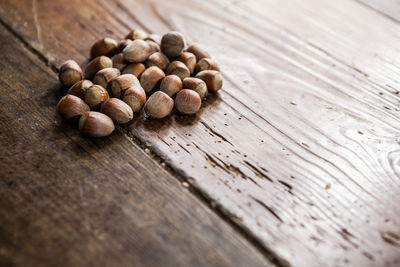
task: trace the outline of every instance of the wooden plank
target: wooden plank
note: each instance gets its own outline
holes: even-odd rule
[[[128,137],[133,135],[145,143],[151,143],[151,150],[163,158],[176,171],[181,174],[213,204],[267,247],[292,263],[301,266],[342,265],[346,264],[359,266],[394,265],[399,264],[399,195],[396,189],[399,185],[398,151],[399,145],[399,63],[397,55],[400,32],[397,23],[356,2],[343,0],[335,1],[190,1],[99,1],[82,6],[79,1],[60,2],[42,1],[34,18],[30,3],[19,5],[3,2],[0,17],[55,65],[72,56],[83,63],[91,43],[101,36],[122,37],[129,27],[141,26],[151,31],[160,32],[175,29],[187,35],[191,41],[199,41],[212,53],[222,66],[226,81],[224,89],[217,96],[209,98],[198,116],[189,118],[177,115],[160,122],[149,121],[138,118],[127,130]]]
[[[57,101],[65,91],[61,89],[56,75],[0,25],[1,52],[0,61],[0,210],[0,266],[7,266],[235,266],[269,266],[268,261],[247,241],[162,168],[128,138],[118,131],[109,138],[94,140],[80,137],[76,128],[60,120],[55,111]]]
[[[383,1],[373,0],[358,0],[361,2],[373,8],[385,15],[397,21],[398,22],[400,22],[400,2],[396,0],[387,0]]]

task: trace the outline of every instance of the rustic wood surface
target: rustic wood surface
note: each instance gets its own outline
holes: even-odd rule
[[[172,29],[182,31],[190,40],[202,43],[221,65],[225,79],[225,86],[218,94],[209,98],[198,116],[189,117],[176,115],[158,122],[136,118],[130,126],[122,128],[114,135],[137,139],[170,166],[176,175],[184,179],[214,207],[244,231],[247,236],[262,244],[262,250],[281,265],[290,264],[297,266],[339,266],[347,264],[354,266],[395,266],[400,264],[400,225],[399,188],[400,167],[399,56],[400,26],[395,16],[382,10],[396,9],[396,2],[362,1],[368,4],[350,0],[326,1],[309,0],[207,1],[92,1],[84,4],[80,1],[10,1],[1,0],[0,20],[33,51],[54,69],[64,60],[73,58],[84,65],[91,44],[102,36],[122,38],[130,28],[141,27],[150,32],[162,33]],[[57,142],[65,142],[64,130],[77,139],[78,134],[67,127],[62,127]],[[110,151],[122,149],[113,143],[106,147]],[[117,138],[113,135],[104,142]],[[91,153],[104,153],[93,149]]]

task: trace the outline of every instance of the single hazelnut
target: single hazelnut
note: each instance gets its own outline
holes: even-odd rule
[[[158,44],[159,46],[161,43],[161,36],[157,34],[150,34],[143,40],[150,40]]]
[[[189,89],[193,90],[199,94],[201,98],[202,99],[203,99],[207,96],[208,92],[206,83],[202,80],[197,78],[192,77],[188,77],[183,80],[183,86],[181,86],[185,89]]]
[[[183,89],[177,93],[175,100],[175,106],[179,112],[186,114],[193,114],[197,112],[200,109],[201,105],[201,100],[200,95],[196,92],[192,90],[188,89]]]
[[[146,38],[147,37],[147,33],[144,31],[140,29],[132,29],[127,35],[125,38],[126,39],[135,40],[139,39],[142,40]]]
[[[118,45],[118,44],[114,39],[110,38],[104,38],[95,42],[91,48],[90,53],[90,58],[94,58],[100,56],[106,56],[110,57],[114,55],[117,49]]]
[[[118,44],[117,51],[115,52],[120,53],[126,48],[126,47],[132,43],[132,40],[128,39],[125,39],[121,40]]]
[[[148,68],[152,66],[156,66],[163,70],[165,70],[167,67],[169,63],[169,59],[162,53],[160,52],[156,52],[149,56],[149,57],[146,62],[146,67]]]
[[[111,118],[115,123],[118,123],[123,124],[128,122],[133,119],[133,112],[130,106],[123,101],[117,98],[110,98],[110,99],[104,102],[101,106],[101,107],[100,111]]]
[[[142,87],[130,87],[124,92],[123,97],[123,101],[130,106],[130,107],[134,113],[139,112],[142,108],[146,101],[146,94]]]
[[[102,69],[107,68],[111,68],[112,66],[112,60],[109,58],[105,56],[100,56],[95,58],[89,62],[85,69],[85,79],[90,80],[92,80],[95,74]]]
[[[184,49],[185,45],[185,41],[184,37],[181,33],[174,31],[170,31],[172,32],[167,33],[162,37],[161,42],[161,50],[165,55],[169,57],[173,57],[180,56]]]
[[[59,79],[61,83],[65,86],[70,86],[81,80],[82,80],[82,70],[78,64],[73,60],[67,60],[61,65],[59,73]]]
[[[213,70],[205,70],[200,72],[194,77],[201,79],[206,83],[209,92],[215,92],[217,91],[222,87],[223,83],[223,79],[221,73],[217,71]]]
[[[109,99],[109,96],[107,90],[101,86],[95,84],[88,88],[85,95],[85,101],[89,106],[90,108],[95,109],[100,106],[103,102]]]
[[[150,40],[147,40],[145,41],[149,44],[151,52],[149,53],[152,54],[158,52],[160,52],[160,46],[155,42]]]
[[[57,109],[59,113],[64,119],[69,120],[73,120],[77,119],[86,112],[90,110],[89,106],[80,98],[76,96],[72,95],[67,95],[63,97],[62,97],[58,103],[57,108]]]
[[[143,73],[146,68],[144,64],[140,63],[132,63],[128,65],[124,68],[124,69],[122,73],[125,74],[131,74],[139,78],[142,73]]]
[[[123,52],[124,59],[129,62],[134,62],[134,63],[138,62],[142,62],[146,60],[150,55],[151,53],[151,49],[149,44],[145,41],[137,39],[138,40],[135,40],[124,49]]]
[[[167,75],[162,81],[160,85],[160,91],[164,92],[165,93],[169,96],[172,97],[178,92],[182,89],[182,82],[180,78],[178,76],[174,75]]]
[[[196,57],[197,61],[201,60],[203,58],[211,58],[210,54],[203,49],[197,44],[192,44],[185,50],[188,52],[193,53]]]
[[[96,73],[95,77],[94,75],[93,83],[102,86],[103,88],[107,88],[110,81],[119,76],[120,75],[120,71],[116,68],[105,68]]]
[[[159,68],[155,66],[152,66],[144,71],[141,76],[140,78],[140,82],[142,86],[146,93],[150,93],[151,92],[158,86],[161,81],[165,76],[164,72]]]
[[[174,100],[166,94],[164,92],[158,91],[151,95],[147,101],[144,106],[144,110],[146,115],[151,118],[160,119],[165,117],[169,115],[171,112],[173,108],[174,104]]]
[[[174,62],[170,63],[166,71],[167,75],[176,75],[182,80],[190,76],[190,72],[188,68],[183,62],[179,61],[172,61]]]
[[[213,60],[209,58],[203,58],[199,60],[196,65],[195,70],[196,73],[200,72],[204,70],[215,70],[220,71],[220,69],[217,63]]]
[[[81,132],[83,134],[90,137],[104,137],[110,135],[114,131],[115,127],[113,122],[111,118],[106,115],[99,112],[92,111],[88,111],[82,115],[79,121],[79,129]]]
[[[111,81],[109,86],[113,96],[119,98],[123,97],[122,96],[124,91],[131,87],[141,87],[141,85],[139,81],[134,75],[130,74],[124,74],[117,77]]]
[[[112,57],[112,61],[113,67],[119,69],[117,70],[121,71],[127,66],[127,62],[125,61],[123,57],[123,53],[118,53]]]
[[[195,69],[196,63],[196,56],[192,53],[188,52],[184,52],[176,59],[179,61],[183,62],[188,68],[190,72],[190,74],[193,74]]]
[[[93,85],[93,83],[89,80],[82,80],[72,85],[67,92],[67,94],[74,95],[82,99],[83,99],[87,89]]]

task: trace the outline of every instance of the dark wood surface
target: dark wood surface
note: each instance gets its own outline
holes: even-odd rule
[[[238,227],[234,237],[247,244],[242,235],[254,245],[262,244],[257,253],[273,258],[278,265],[313,266],[395,266],[400,264],[399,152],[400,112],[398,44],[400,40],[400,24],[392,17],[359,2],[347,0],[331,1],[182,1],[93,1],[84,4],[80,1],[4,1],[0,2],[0,20],[28,47],[55,70],[63,60],[73,58],[84,65],[91,44],[102,36],[122,38],[130,28],[141,27],[151,32],[162,33],[172,29],[181,31],[192,41],[200,42],[210,51],[221,65],[225,79],[225,86],[218,95],[209,98],[198,115],[193,117],[174,115],[163,121],[148,121],[139,116],[128,126],[102,141],[90,141],[80,138],[77,132],[67,127],[57,126],[58,133],[53,136],[55,146],[71,138],[86,142],[111,143],[94,147],[87,155],[98,154],[97,161],[102,161],[106,152],[117,153],[126,146],[119,145],[119,138],[145,144],[157,157],[171,168],[174,176],[187,181],[216,211]],[[124,161],[111,166],[120,168],[135,158],[127,153]],[[18,177],[26,163],[20,162],[11,178]],[[113,184],[118,187],[124,184],[131,170],[126,170],[125,176]],[[97,175],[88,163],[87,176],[95,180]],[[56,102],[55,96],[47,108],[50,115]],[[114,181],[113,177],[102,172],[105,181]],[[61,157],[65,152],[56,151],[53,155]],[[130,141],[132,152],[138,149]],[[120,223],[122,228],[128,224],[128,220]],[[15,154],[15,146],[7,151]],[[25,77],[27,83],[31,80],[30,74]],[[45,200],[54,200],[54,196],[48,196]],[[148,182],[155,187],[157,182]],[[75,174],[83,175],[81,170]]]

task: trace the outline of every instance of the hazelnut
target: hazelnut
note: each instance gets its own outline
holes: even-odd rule
[[[140,29],[134,29],[130,31],[125,38],[126,39],[135,40],[139,39],[142,40],[146,38],[147,37],[147,33],[144,31]]]
[[[146,68],[144,64],[140,63],[132,63],[128,65],[127,65],[123,71],[122,73],[125,74],[131,74],[139,78],[139,77],[143,72]]]
[[[111,118],[106,115],[99,112],[92,111],[88,111],[82,115],[79,121],[79,129],[81,132],[83,134],[90,137],[104,137],[110,135],[114,131],[115,127],[113,122]]]
[[[193,53],[187,52],[183,52],[177,60],[183,62],[188,68],[190,72],[190,74],[193,74],[195,69],[196,63],[196,57]]]
[[[112,63],[114,68],[116,68],[120,71],[121,71],[127,66],[127,62],[125,61],[123,57],[123,53],[119,53],[115,55],[114,55],[112,59]]]
[[[114,39],[110,38],[103,38],[103,39],[96,41],[91,48],[90,53],[90,58],[94,58],[100,56],[106,56],[110,57],[114,55],[117,49],[118,45],[118,44]]]
[[[80,98],[76,96],[68,94],[60,99],[59,103],[58,101],[57,109],[60,115],[65,119],[69,120],[73,120],[77,119],[86,112],[90,110],[89,106]]]
[[[182,89],[182,82],[180,78],[178,76],[174,75],[167,75],[162,81],[160,85],[160,91],[164,92],[165,93],[169,96],[172,97],[178,92]]]
[[[218,64],[213,60],[209,58],[202,58],[197,62],[195,70],[196,73],[200,72],[204,70],[215,70],[220,71]]]
[[[83,99],[87,89],[93,85],[93,83],[89,80],[82,80],[72,85],[67,92],[67,94],[74,95],[82,99]]]
[[[131,74],[124,74],[117,77],[110,82],[110,86],[109,86],[113,96],[119,98],[121,98],[124,91],[131,87],[141,87],[139,80],[133,75]]]
[[[123,52],[124,59],[129,62],[134,62],[134,63],[138,62],[142,62],[146,60],[150,55],[151,53],[151,49],[149,44],[145,41],[137,39],[138,40],[135,40],[124,49]]]
[[[133,42],[131,41],[133,40],[128,39],[125,39],[121,40],[118,44],[117,51],[115,52],[120,53],[124,50],[122,49],[124,49]]]
[[[133,112],[131,108],[131,107],[121,100],[117,98],[110,98],[110,99],[104,102],[101,106],[101,107],[100,111],[111,118],[115,123],[118,123],[123,124],[129,122],[133,117]]]
[[[143,40],[150,40],[158,44],[159,46],[161,43],[161,36],[157,34],[150,34]]]
[[[173,57],[180,56],[184,49],[185,45],[185,41],[183,36],[181,33],[174,31],[167,33],[162,37],[161,42],[161,50],[165,55],[169,57]]]
[[[201,99],[199,94],[192,90],[187,89],[183,89],[177,93],[175,100],[175,106],[179,112],[186,114],[193,114],[197,112],[200,109],[201,105]]]
[[[89,106],[90,108],[94,109],[98,107],[105,101],[109,99],[109,96],[107,91],[102,86],[98,85],[93,85],[87,89],[85,96],[85,101]]]
[[[150,40],[147,40],[145,41],[149,44],[151,52],[149,53],[152,54],[158,52],[160,52],[160,46],[155,42]]]
[[[130,87],[124,92],[123,97],[123,101],[130,106],[130,107],[134,113],[139,112],[142,108],[146,101],[146,94],[142,87]]]
[[[185,89],[189,89],[193,90],[199,94],[201,98],[202,99],[203,99],[207,96],[208,92],[206,83],[202,80],[197,78],[192,77],[188,77],[183,80],[183,86],[181,86]]]
[[[165,117],[169,115],[173,109],[174,103],[173,99],[163,92],[159,91],[158,91],[151,95],[147,101],[144,106],[145,115],[151,118],[160,119]]]
[[[144,71],[141,76],[140,78],[140,82],[142,86],[146,93],[150,93],[151,92],[158,86],[161,81],[165,76],[164,72],[159,68],[155,66],[152,66]]]
[[[73,60],[67,60],[61,65],[59,73],[59,79],[61,83],[65,86],[70,86],[74,84],[82,79],[82,70],[77,63]]]
[[[89,62],[85,69],[85,79],[92,80],[95,74],[102,69],[107,68],[111,68],[112,66],[112,60],[109,58],[105,56],[100,56],[95,58]]]
[[[196,76],[196,78],[198,78],[202,80],[206,83],[208,90],[208,91],[212,92],[216,92],[217,91],[222,87],[223,83],[223,79],[221,73],[217,71],[213,70],[206,70],[199,72]]]
[[[169,59],[162,53],[160,52],[156,52],[149,56],[149,57],[146,62],[146,67],[148,68],[152,66],[156,66],[163,70],[165,70],[167,67],[169,63]]]
[[[188,68],[183,62],[179,61],[173,61],[168,67],[166,71],[167,75],[176,75],[182,80],[185,78],[190,76],[190,72]]]
[[[116,68],[105,68],[96,73],[95,77],[94,75],[93,83],[102,86],[103,88],[107,88],[110,81],[119,76],[120,75],[120,71]]]
[[[185,50],[188,52],[193,53],[196,57],[197,61],[201,60],[203,58],[211,58],[210,54],[204,50],[197,44],[192,44]]]

